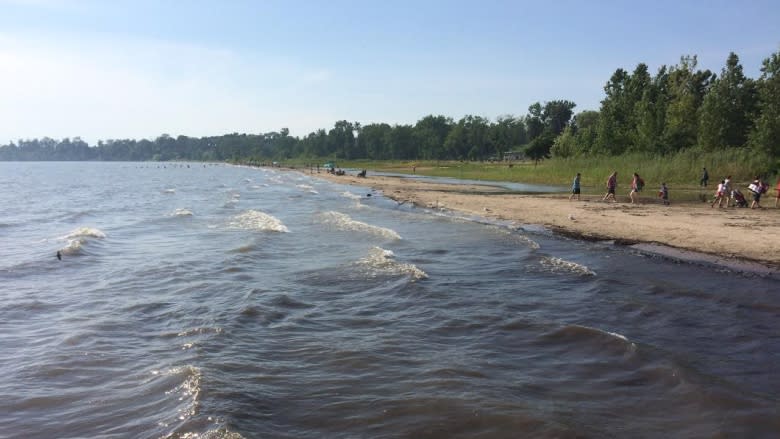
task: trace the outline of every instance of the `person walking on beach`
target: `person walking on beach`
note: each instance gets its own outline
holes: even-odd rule
[[[575,196],[576,195],[578,202],[580,199],[580,193],[581,191],[580,186],[580,182],[581,174],[577,173],[573,181],[572,186],[572,193],[569,198],[570,202]]]
[[[724,185],[724,198],[726,202],[726,207],[727,209],[730,205],[730,200],[733,199],[732,190],[731,180],[732,177],[729,174],[724,181],[723,179]]]
[[[641,178],[638,173],[634,173],[633,178],[631,184],[631,190],[629,194],[629,198],[631,199],[631,204],[635,204],[638,198],[638,194],[642,189],[644,185],[644,181]]]
[[[606,201],[608,198],[612,198],[612,202],[616,202],[615,193],[617,185],[617,173],[615,170],[609,177],[606,184],[607,188],[607,192],[601,201]]]
[[[763,192],[765,192],[765,188],[762,182],[758,176],[756,176],[753,182],[749,187],[749,189],[752,193],[753,201],[751,205],[751,209],[762,208],[760,205],[760,199]]]
[[[709,177],[706,167],[704,167],[700,181],[700,186],[705,187],[707,186]]]
[[[715,196],[711,205],[712,209],[717,201],[717,203],[719,208],[723,207],[722,206],[722,202],[724,198],[725,194],[725,180],[722,180],[720,184],[718,185]]]
[[[780,178],[779,176],[776,186],[776,192],[777,192],[775,204],[775,208],[777,208],[780,201]]]
[[[667,187],[665,182],[662,182],[660,187],[658,196],[661,198],[664,205],[670,205],[669,198],[668,187]]]

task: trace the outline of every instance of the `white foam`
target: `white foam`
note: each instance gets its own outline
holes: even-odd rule
[[[597,274],[586,266],[554,257],[545,257],[541,259],[540,263],[550,269],[554,272],[570,272],[576,274],[590,276],[594,276]]]
[[[239,229],[264,231],[289,232],[289,229],[278,219],[261,211],[251,210],[247,211],[235,216],[228,224],[229,227]]]
[[[317,192],[313,187],[313,186],[306,184],[299,184],[295,186],[301,189],[302,189],[308,193],[314,194],[318,194],[318,190]]]
[[[106,237],[105,233],[100,230],[96,228],[86,227],[82,227],[75,229],[61,239],[72,239],[89,237],[102,239]]]
[[[429,276],[422,270],[412,264],[402,263],[395,261],[393,252],[379,247],[373,247],[369,252],[368,256],[359,260],[357,264],[369,268],[369,274],[373,276],[384,274],[399,275],[405,274],[411,276],[414,280],[425,279]]]
[[[606,333],[610,335],[618,338],[621,339],[626,342],[629,342],[628,338],[621,334],[613,332],[605,331]]]
[[[61,253],[65,255],[75,255],[80,253],[83,245],[86,241],[84,238],[73,239],[69,240],[67,245],[60,250]]]
[[[359,195],[350,192],[344,191],[346,192],[342,192],[341,195],[346,198],[353,200],[360,200],[362,197]]]
[[[536,250],[540,248],[540,245],[535,241],[511,229],[504,226],[494,224],[490,224],[488,227],[493,230],[497,233],[503,235],[509,240],[521,245],[524,245],[532,249]]]
[[[84,227],[80,227],[72,231],[59,239],[68,241],[67,245],[60,249],[60,252],[65,255],[73,255],[80,254],[83,248],[84,244],[88,243],[88,239],[102,239],[106,237],[105,233],[96,228]]]
[[[330,211],[320,214],[323,224],[329,225],[341,230],[363,232],[381,236],[390,239],[398,240],[402,239],[398,233],[391,229],[370,225],[369,224],[354,220],[352,218],[345,214],[333,211]]]
[[[170,214],[170,216],[192,216],[193,212],[187,209],[181,208],[177,208],[175,211]]]

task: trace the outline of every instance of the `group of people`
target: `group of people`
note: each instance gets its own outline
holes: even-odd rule
[[[718,184],[714,198],[710,206],[714,208],[716,203],[720,209],[725,201],[726,208],[732,206],[747,207],[747,201],[739,189],[732,187],[732,177],[729,175]],[[762,195],[768,191],[769,185],[757,175],[754,180],[748,187],[753,199],[751,208],[762,208],[760,201]],[[637,203],[639,194],[646,184],[639,174],[635,172],[632,179],[629,195],[631,204]],[[613,172],[606,181],[607,193],[602,197],[602,201],[610,200],[616,203],[617,172]],[[581,174],[577,173],[573,181],[569,201],[575,199],[580,200],[581,188]],[[670,205],[669,198],[669,190],[665,182],[662,182],[658,192],[658,196],[664,205]],[[709,178],[708,170],[704,167],[700,181],[700,185],[706,188]],[[775,207],[780,204],[780,178],[778,178],[776,189],[777,193]]]
[[[727,208],[732,205],[742,207],[747,207],[747,201],[739,190],[739,189],[732,187],[730,174],[726,179],[722,180],[717,186],[715,196],[711,205],[712,208],[717,203],[719,208],[721,207],[724,200]],[[760,202],[762,195],[768,192],[769,188],[768,183],[761,179],[760,176],[755,176],[754,181],[747,187],[752,196],[751,208],[762,208]],[[709,175],[705,166],[702,170],[702,176],[700,180],[700,186],[706,187],[709,179]],[[776,189],[776,193],[775,207],[777,208],[780,203],[780,178],[778,178]]]
[[[643,190],[645,183],[638,173],[634,173],[631,184],[631,190],[628,194],[632,204],[638,203],[639,192]],[[607,191],[601,201],[606,201],[611,199],[612,202],[616,202],[617,174],[616,170],[608,178],[606,183]],[[572,184],[572,192],[568,200],[576,199],[580,201],[581,188],[580,184],[581,174],[577,173]],[[669,191],[665,182],[662,182],[658,192],[658,196],[662,201],[664,205],[670,205],[669,198]]]

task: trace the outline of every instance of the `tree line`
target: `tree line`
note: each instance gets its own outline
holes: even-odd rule
[[[646,152],[662,155],[693,148],[709,151],[727,148],[746,148],[774,159],[780,158],[780,51],[763,60],[759,79],[746,78],[737,54],[730,53],[720,74],[698,68],[697,56],[683,56],[677,65],[660,67],[654,76],[642,62],[631,73],[619,67],[604,85],[605,96],[598,111],[591,110],[574,113],[575,103],[566,99],[533,103],[524,116],[505,115],[493,120],[471,114],[457,120],[441,115],[428,115],[412,125],[339,121],[329,130],[321,129],[302,137],[289,136],[289,129],[260,134],[233,134],[195,138],[181,135],[175,138],[164,134],[153,140],[109,139],[91,146],[79,138],[56,140],[49,138],[21,140],[0,146],[0,160],[103,160],[108,161],[185,160],[210,161],[283,160],[294,158],[317,158],[390,160],[500,160],[507,151],[520,151],[532,159]]]

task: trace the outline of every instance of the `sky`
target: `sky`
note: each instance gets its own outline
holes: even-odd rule
[[[264,133],[288,128],[293,136],[304,136],[319,129],[331,129],[337,120],[370,123],[413,124],[430,113],[459,119],[469,114],[494,120],[505,115],[524,116],[532,103],[563,99],[576,103],[575,112],[599,109],[605,83],[618,67],[631,71],[640,63],[646,63],[653,75],[662,65],[675,66],[683,55],[697,55],[700,68],[720,73],[730,52],[737,53],[748,77],[758,78],[762,60],[780,50],[780,1],[664,0],[646,2],[602,0],[591,1],[459,0],[322,0],[318,1],[234,0],[0,0],[0,145],[21,139],[79,137],[94,145],[98,140],[155,138],[163,134],[200,137],[230,133]]]

